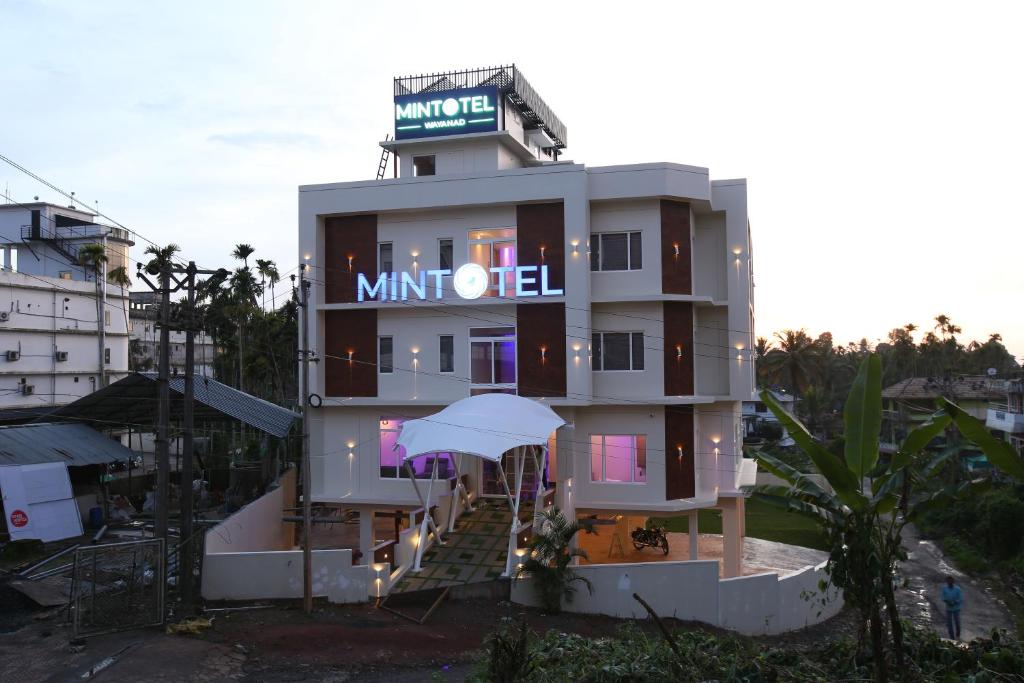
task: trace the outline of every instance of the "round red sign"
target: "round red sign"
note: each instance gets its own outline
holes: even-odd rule
[[[17,509],[11,513],[10,518],[11,522],[14,527],[19,528],[26,526],[28,523],[28,516],[24,511]]]

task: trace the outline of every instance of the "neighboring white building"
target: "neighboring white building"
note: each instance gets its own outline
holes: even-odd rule
[[[66,404],[128,373],[127,291],[106,281],[106,273],[127,263],[132,235],[125,230],[96,223],[91,212],[43,203],[0,205],[0,257],[3,267],[0,277],[0,406],[8,420]],[[105,245],[108,260],[97,282],[91,267],[79,264],[78,253],[81,246],[94,243]],[[104,337],[101,349],[100,328]]]
[[[1018,453],[1024,456],[1024,380],[1020,379],[1005,381],[1006,393],[1005,402],[993,403],[988,407],[986,417],[986,427],[1002,435],[1015,449]]]
[[[570,424],[552,436],[544,473],[527,472],[520,485],[531,492],[539,475],[555,486],[557,506],[573,515],[660,517],[690,514],[694,527],[698,508],[723,510],[725,575],[740,574],[744,507],[741,486],[753,484],[756,465],[742,458],[742,406],[754,393],[754,315],[746,183],[743,179],[710,180],[709,169],[665,162],[593,167],[560,159],[567,131],[513,66],[395,80],[396,140],[380,143],[395,156],[395,178],[299,187],[299,253],[312,278],[310,336],[317,355],[307,390],[323,400],[311,418],[313,501],[360,511],[362,551],[373,545],[372,513],[420,506],[393,449],[400,424],[476,393],[502,391],[543,400]],[[470,458],[469,489],[477,496],[504,497],[494,469]],[[440,454],[442,474],[453,474],[449,454]],[[508,429],[496,415],[495,429]],[[416,463],[418,476],[429,463]]]
[[[157,371],[159,364],[159,353],[160,331],[157,323],[159,302],[159,292],[130,292],[129,324],[131,367],[137,371]],[[212,340],[203,330],[194,336],[194,374],[213,378],[213,362],[216,355],[216,348]],[[170,370],[172,375],[185,374],[186,340],[186,332],[171,329],[169,336],[169,352]]]
[[[765,423],[778,424],[778,420],[768,408],[765,403],[759,400],[743,401],[744,435],[749,437],[754,436],[760,424]],[[783,407],[786,411],[795,416],[795,397],[790,394],[769,389],[770,393]],[[783,446],[790,446],[795,443],[789,435],[787,430],[780,425],[781,433],[779,444]]]

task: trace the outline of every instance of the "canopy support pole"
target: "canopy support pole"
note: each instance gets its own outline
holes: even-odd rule
[[[546,445],[541,452],[541,447],[535,447],[533,454],[536,469],[537,485],[535,501],[534,522],[534,532],[538,532],[538,521],[544,509],[544,499],[545,488],[543,476],[542,463],[546,458],[548,450]],[[538,456],[543,451],[545,458],[539,458]]]
[[[473,507],[461,479],[460,464],[462,460],[462,453],[459,453],[452,459],[454,468],[456,480],[456,485],[454,493],[451,499],[451,507],[449,515],[448,530],[448,534],[453,532],[460,502],[464,501],[467,511],[473,512]]]
[[[522,486],[522,480],[526,458],[525,448],[515,448],[515,463],[517,474],[515,483],[517,487],[514,500],[513,512],[508,547],[505,576],[511,576],[515,553],[517,549],[517,532],[519,523],[518,514],[520,506]]]
[[[416,493],[424,512],[421,523],[412,571],[417,572],[422,571],[421,562],[427,539],[426,534],[428,525],[433,532],[438,542],[442,542],[441,534],[437,528],[430,512],[429,502],[437,472],[437,458],[435,457],[432,470],[431,480],[428,488],[426,501],[421,493],[411,464],[407,459],[405,465]]]

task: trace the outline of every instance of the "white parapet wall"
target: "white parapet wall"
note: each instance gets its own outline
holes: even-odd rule
[[[647,618],[646,610],[632,597],[635,592],[652,607],[659,617],[698,621],[749,635],[770,635],[806,627],[825,621],[839,612],[843,605],[841,595],[833,588],[823,595],[818,584],[827,577],[824,563],[782,576],[771,573],[725,579],[718,579],[718,561],[687,561],[625,564],[584,565],[576,568],[577,573],[591,582],[594,592],[589,594],[582,582],[574,584],[578,589],[572,601],[562,601],[565,611],[601,614],[623,618]],[[525,577],[512,582],[512,601],[519,604],[538,606],[536,594],[529,578]]]
[[[303,594],[303,552],[295,546],[293,523],[283,521],[286,509],[295,506],[295,468],[281,475],[278,487],[252,502],[211,529],[206,534],[202,581],[202,597],[209,600],[248,600],[301,598]],[[375,570],[371,565],[352,565],[352,551],[348,549],[329,549],[312,551],[313,597],[326,597],[332,602],[362,602],[376,595],[381,586],[371,575]]]

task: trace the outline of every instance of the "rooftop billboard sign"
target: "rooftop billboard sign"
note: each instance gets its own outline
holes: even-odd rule
[[[499,100],[498,87],[487,86],[395,96],[395,140],[495,131],[498,130],[497,108]]]

